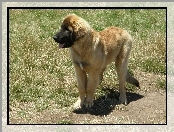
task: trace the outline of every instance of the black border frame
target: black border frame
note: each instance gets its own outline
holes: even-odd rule
[[[167,125],[167,7],[7,7],[7,125]],[[9,35],[9,20],[10,22],[9,17],[10,16],[9,11],[11,9],[155,9],[153,10],[160,9],[165,9],[166,11],[166,124],[10,124],[9,121],[9,95],[10,97],[9,92],[9,81],[10,83],[9,76],[10,71],[9,68],[9,38],[10,40]]]

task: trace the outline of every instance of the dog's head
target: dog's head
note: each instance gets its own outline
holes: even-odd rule
[[[88,23],[86,21],[74,14],[66,16],[62,23],[60,31],[53,36],[53,38],[55,41],[55,42],[59,43],[59,48],[66,48],[70,47],[77,41],[85,35],[89,27]]]

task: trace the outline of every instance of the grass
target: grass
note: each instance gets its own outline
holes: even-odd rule
[[[165,90],[166,88],[166,80],[162,79],[163,80],[158,79],[156,82],[157,86],[158,86],[162,89]]]
[[[57,45],[52,38],[53,34],[58,31],[63,18],[68,14],[73,13],[85,18],[91,25],[95,29],[99,31],[108,26],[118,26],[127,30],[128,30],[133,37],[134,41],[129,63],[129,68],[131,72],[137,69],[140,71],[148,72],[154,74],[160,75],[162,76],[166,74],[165,54],[166,52],[166,27],[165,10],[147,10],[143,9],[111,10],[77,10],[46,10],[38,9],[20,10],[14,9],[16,10],[10,10],[9,23],[10,44],[9,45],[9,56],[10,60],[9,67],[10,72],[9,77],[10,82],[9,87],[10,106],[15,106],[15,102],[30,102],[34,103],[36,111],[40,112],[50,108],[50,103],[52,102],[56,103],[57,108],[69,107],[75,102],[78,95],[77,93],[75,75],[68,49],[61,49],[59,50]],[[105,73],[104,78],[102,83],[97,90],[96,96],[98,97],[104,95],[102,88],[106,86],[113,87],[118,87],[118,81],[111,81],[113,80],[117,80],[117,76],[115,73],[114,64],[110,65]],[[160,87],[164,87],[165,81],[157,81],[157,83]],[[69,121],[63,120],[59,123],[66,124],[71,123]],[[128,85],[130,90],[134,90],[135,87]],[[24,111],[19,114],[25,116]]]
[[[58,121],[57,124],[73,124],[71,121],[67,120],[60,120],[62,121]]]

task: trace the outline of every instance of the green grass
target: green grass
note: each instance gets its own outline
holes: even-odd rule
[[[157,86],[158,86],[162,89],[166,89],[166,80],[160,79],[159,78],[156,82]]]
[[[166,49],[166,29],[165,10],[132,10],[134,9],[128,10],[75,10],[52,10],[30,9],[28,10],[10,10],[10,25],[9,23],[10,42],[9,46],[10,70],[9,76],[10,82],[10,105],[14,105],[14,102],[34,102],[37,111],[41,111],[50,107],[50,102],[55,102],[58,108],[68,107],[74,103],[78,95],[76,87],[76,83],[74,69],[70,58],[68,49],[60,49],[59,51],[57,44],[53,41],[52,37],[55,32],[57,32],[63,19],[67,14],[74,13],[86,19],[91,25],[95,29],[99,31],[108,26],[118,26],[127,30],[128,30],[133,37],[134,41],[130,58],[129,68],[133,71],[137,69],[154,74],[165,75],[166,73],[165,57]],[[118,79],[113,65],[108,67],[102,83],[99,87],[105,86],[118,87],[118,81],[112,81]],[[99,89],[97,95],[98,96],[104,95],[103,89]],[[163,88],[165,81],[157,83]],[[69,123],[69,121],[62,121],[63,124]],[[135,88],[133,87],[130,86],[130,90]],[[25,115],[22,112],[21,115]]]
[[[58,121],[57,124],[73,124],[71,121],[67,120],[60,120],[62,121]]]

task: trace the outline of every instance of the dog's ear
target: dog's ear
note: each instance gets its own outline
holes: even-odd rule
[[[84,27],[82,22],[78,20],[76,21],[71,21],[72,26],[71,24],[71,26],[73,35],[72,35],[75,39],[76,40],[77,40],[82,37],[86,34],[86,30],[85,27]]]
[[[71,38],[72,43],[73,42],[76,41],[76,34],[74,32],[73,28],[70,26],[68,26],[69,31],[71,32],[71,37],[70,35]]]
[[[86,34],[86,30],[83,28],[79,28],[78,30],[74,30],[73,35],[72,35],[75,39],[76,40],[80,39],[82,37]]]

